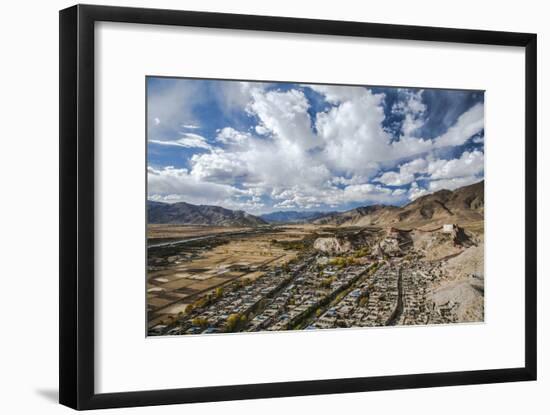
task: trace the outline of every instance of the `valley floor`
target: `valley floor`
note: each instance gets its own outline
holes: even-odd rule
[[[147,288],[148,335],[168,335],[362,327],[477,322],[484,320],[483,235],[457,227],[447,230],[422,231],[369,227],[334,227],[311,225],[270,226],[240,229],[155,225],[149,232]]]

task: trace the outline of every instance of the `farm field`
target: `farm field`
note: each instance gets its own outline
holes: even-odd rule
[[[314,226],[289,226],[263,229],[231,228],[173,225],[148,225],[148,243],[152,245],[149,249],[148,260],[147,289],[148,327],[171,321],[183,312],[187,306],[206,294],[237,280],[253,281],[261,276],[268,270],[283,266],[296,257],[296,251],[283,244],[302,239],[313,231]],[[205,239],[193,240],[201,237]]]

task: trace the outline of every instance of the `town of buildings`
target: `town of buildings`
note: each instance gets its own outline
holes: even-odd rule
[[[193,303],[173,321],[160,323],[148,329],[148,335],[210,334],[210,333],[324,329],[402,325],[420,325],[456,322],[455,304],[451,303],[436,306],[430,299],[430,289],[442,276],[440,262],[427,261],[411,248],[411,243],[396,230],[390,229],[384,239],[370,248],[368,254],[365,250],[343,257],[335,257],[313,250],[307,250],[291,263],[272,268],[254,281],[240,280],[214,290]],[[449,232],[450,227],[443,227],[443,232]]]

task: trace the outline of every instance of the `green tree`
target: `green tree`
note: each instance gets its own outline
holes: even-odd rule
[[[320,284],[322,288],[330,288],[331,285],[334,280],[334,277],[330,277],[328,278],[324,278],[321,282]]]
[[[205,318],[197,317],[192,320],[192,324],[195,326],[206,327],[209,325],[209,321]]]
[[[226,321],[225,327],[228,332],[232,332],[236,330],[238,328],[239,324],[241,321],[241,315],[237,313],[235,313],[229,315]]]

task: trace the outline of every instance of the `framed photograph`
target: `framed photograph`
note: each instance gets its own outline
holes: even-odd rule
[[[536,380],[536,34],[180,11],[79,5],[60,11],[60,402],[75,410]]]

